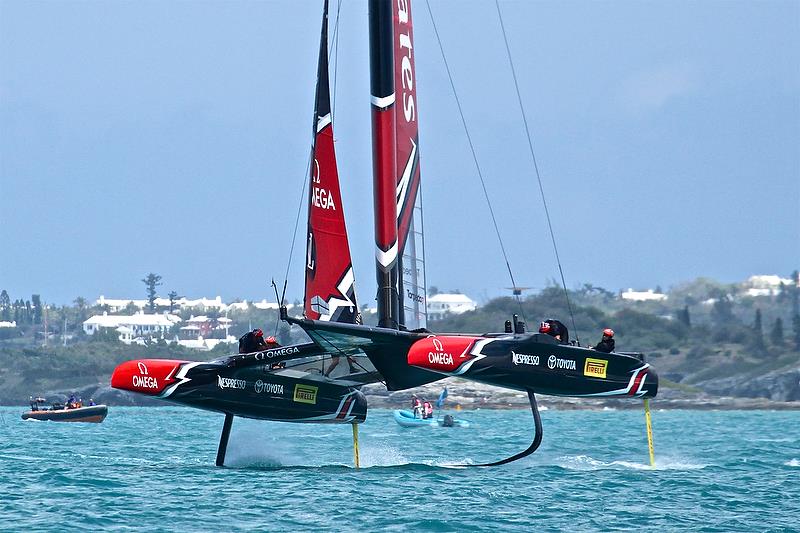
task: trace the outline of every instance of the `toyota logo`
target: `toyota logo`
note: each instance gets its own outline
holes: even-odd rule
[[[149,373],[146,365],[142,362],[138,362],[137,364],[139,371],[141,375],[148,375]]]
[[[554,369],[556,365],[556,356],[554,355],[550,355],[550,356],[547,363],[549,369]]]

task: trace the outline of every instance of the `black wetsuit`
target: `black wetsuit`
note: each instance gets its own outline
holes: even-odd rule
[[[561,344],[569,344],[569,335],[567,327],[562,323],[557,320],[549,319],[544,321],[550,325],[550,330],[547,334],[553,337],[560,335],[561,338],[559,342]]]
[[[239,353],[251,353],[267,349],[269,346],[264,341],[263,337],[257,337],[252,330],[243,335],[239,340]]]
[[[612,338],[603,338],[593,349],[597,351],[606,353],[610,353],[614,351],[615,347],[615,340]]]

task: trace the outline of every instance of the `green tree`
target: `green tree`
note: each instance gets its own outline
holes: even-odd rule
[[[677,315],[677,319],[682,323],[688,328],[692,327],[691,326],[691,322],[690,313],[688,305],[686,305],[683,310],[678,310]]]
[[[711,312],[711,316],[714,322],[718,325],[724,325],[734,321],[733,307],[732,302],[729,296],[724,294],[720,294],[715,299]]]
[[[792,321],[792,327],[794,340],[795,350],[800,351],[800,314],[794,314]]]
[[[770,333],[770,341],[773,346],[780,347],[784,345],[784,337],[783,324],[782,320],[779,316],[775,321]]]
[[[760,355],[764,353],[765,347],[763,332],[763,325],[762,314],[760,308],[756,309],[751,341],[751,348],[756,354]]]
[[[155,301],[157,293],[157,287],[163,284],[161,282],[162,276],[153,273],[149,273],[145,278],[141,280],[146,286],[146,288],[148,303],[148,307],[151,313],[155,311]]]
[[[32,294],[32,307],[33,315],[32,319],[34,324],[42,324],[42,315],[43,309],[42,307],[40,295],[36,294]]]
[[[73,302],[75,306],[76,310],[76,318],[78,323],[82,323],[86,320],[87,310],[88,310],[87,301],[82,297],[77,297]]]
[[[173,290],[168,293],[169,303],[169,312],[172,313],[176,302],[180,297],[177,292]]]
[[[11,321],[11,312],[12,308],[11,305],[10,298],[5,288],[0,294],[0,320],[5,321]]]

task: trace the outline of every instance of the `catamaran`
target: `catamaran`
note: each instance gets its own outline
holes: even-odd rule
[[[416,95],[415,54],[410,0],[369,0],[369,19],[375,231],[378,326],[361,325],[334,148],[328,69],[328,1],[324,1],[314,115],[314,138],[309,178],[305,276],[304,317],[293,317],[281,306],[280,319],[302,328],[312,342],[227,357],[205,363],[152,359],[127,361],[115,369],[111,386],[225,414],[216,463],[222,467],[234,416],[292,422],[353,423],[354,429],[367,418],[367,400],[359,388],[368,383],[382,382],[391,391],[408,389],[453,376],[526,392],[533,416],[534,434],[530,447],[513,456],[479,466],[501,465],[533,453],[542,441],[542,426],[534,393],[579,397],[655,397],[659,380],[652,367],[636,354],[598,352],[584,347],[560,344],[548,335],[527,332],[521,320],[507,321],[503,332],[483,334],[440,334],[427,331],[420,184],[419,115]],[[346,373],[326,377],[325,366],[344,357],[355,363]]]

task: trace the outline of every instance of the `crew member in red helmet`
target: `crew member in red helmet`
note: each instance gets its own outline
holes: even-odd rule
[[[274,337],[269,335],[265,340],[262,329],[256,328],[240,337],[239,342],[239,353],[249,353],[261,351],[272,348],[279,347],[279,345]]]
[[[564,324],[557,320],[551,319],[547,319],[540,324],[539,333],[546,334],[553,337],[561,344],[569,344],[569,337],[568,330]]]
[[[610,353],[614,351],[615,348],[614,331],[609,328],[604,329],[601,341],[596,345],[594,347],[595,350],[606,353]]]

